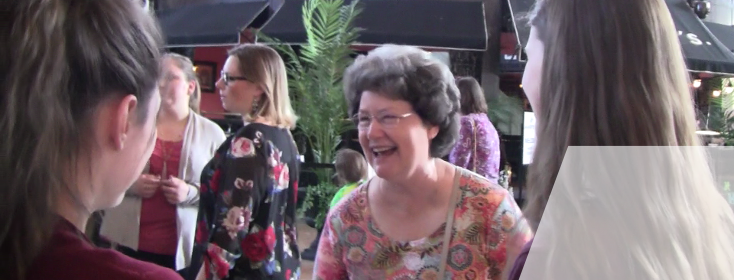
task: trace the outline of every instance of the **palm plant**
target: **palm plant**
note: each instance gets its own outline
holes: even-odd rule
[[[734,94],[725,91],[718,96],[711,98],[707,119],[707,125],[709,129],[719,132],[721,137],[724,139],[726,146],[734,146]],[[728,79],[721,79],[721,84],[714,87],[713,89],[721,92],[726,83],[729,82]]]
[[[359,29],[354,26],[354,21],[361,11],[356,0],[346,5],[343,0],[309,0],[304,2],[302,9],[303,21],[307,37],[306,42],[298,52],[291,46],[282,44],[276,39],[260,34],[265,41],[272,43],[275,48],[285,56],[288,71],[290,92],[294,109],[299,116],[298,127],[311,148],[312,148],[315,163],[332,164],[336,150],[341,141],[341,135],[353,126],[347,115],[346,102],[343,95],[342,82],[343,72],[352,62],[353,51],[350,47],[357,40]],[[325,169],[316,171],[320,184],[308,188],[302,211],[307,210],[315,206],[319,214],[316,218],[317,227],[322,224],[331,198],[339,188],[331,183],[332,171]]]
[[[507,135],[510,134],[510,128],[513,123],[513,119],[518,113],[523,111],[523,103],[521,99],[517,97],[507,95],[500,91],[496,96],[488,101],[488,110],[487,114],[490,120],[497,130],[503,134]]]

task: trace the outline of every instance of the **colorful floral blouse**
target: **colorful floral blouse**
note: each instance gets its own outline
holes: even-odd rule
[[[202,181],[199,221],[196,239],[197,249],[202,255],[208,279],[298,279],[300,273],[299,266],[299,252],[296,242],[296,211],[298,164],[298,151],[288,130],[255,123],[246,126],[225,141],[202,173]]]
[[[495,128],[488,118],[486,114],[470,114],[461,117],[461,124],[459,138],[456,144],[449,155],[449,161],[456,165],[475,172],[496,183],[499,176],[500,160],[500,140],[497,132]]]
[[[426,238],[409,242],[397,242],[384,235],[374,222],[368,204],[368,182],[355,190],[344,202],[337,205],[329,214],[320,242],[314,270],[315,278],[327,280],[336,279],[439,279],[438,274],[442,251],[445,222],[437,231]],[[459,181],[460,199],[455,208],[453,229],[446,266],[446,275],[444,279],[492,279],[499,280],[508,258],[508,250],[512,250],[512,255],[516,255],[527,241],[531,239],[532,234],[517,205],[504,189],[464,169],[460,169],[462,173]]]

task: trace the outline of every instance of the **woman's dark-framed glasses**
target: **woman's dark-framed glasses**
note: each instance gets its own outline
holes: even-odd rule
[[[227,73],[222,72],[221,74],[221,78],[225,85],[229,85],[229,83],[235,81],[239,80],[243,80],[248,81],[248,79],[242,76],[233,76]]]
[[[393,128],[398,125],[399,121],[402,119],[412,115],[412,113],[408,113],[399,115],[389,114],[382,114],[373,116],[366,114],[356,114],[351,118],[360,130],[368,129],[372,123],[373,119],[377,121],[382,127],[387,128]]]

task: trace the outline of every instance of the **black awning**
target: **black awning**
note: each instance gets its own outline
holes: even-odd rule
[[[734,54],[717,39],[694,13],[688,5],[686,0],[667,0],[666,2],[676,26],[688,69],[692,71],[720,73],[734,73]],[[534,0],[508,0],[512,11],[519,44],[525,46],[529,37],[530,29],[526,21],[522,20],[532,7]],[[730,35],[726,38],[734,38],[734,36]]]
[[[529,37],[530,31],[530,27],[526,19],[526,15],[532,8],[536,0],[508,0],[514,26],[516,33],[518,44],[522,47],[526,46]]]
[[[704,22],[706,26],[715,37],[726,47],[731,51],[734,52],[734,26],[720,24],[709,22]]]
[[[487,34],[484,13],[484,4],[480,1],[446,1],[434,0],[412,1],[378,0],[366,0],[360,2],[362,12],[355,21],[355,26],[363,29],[357,40],[358,44],[369,45],[393,44],[410,45],[421,47],[466,50],[485,50],[487,46]],[[303,0],[288,0],[284,4],[260,31],[266,35],[288,44],[302,44],[306,42],[306,35],[302,20],[302,12]]]
[[[698,17],[694,13],[685,0],[667,0],[666,2],[678,32],[679,37],[688,68],[691,71],[709,72],[718,73],[734,73],[734,54],[730,51],[715,37]]]
[[[190,47],[224,45],[233,45],[239,43],[240,32],[249,26],[260,15],[268,8],[268,0],[260,1],[224,2],[188,5],[173,9],[163,10],[156,13],[166,39],[167,47]]]

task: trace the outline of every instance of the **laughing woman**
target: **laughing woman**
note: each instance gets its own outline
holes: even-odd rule
[[[447,66],[431,58],[428,53],[413,47],[383,46],[360,58],[347,69],[345,76],[345,95],[359,132],[359,141],[377,175],[356,189],[329,213],[319,246],[315,267],[315,279],[498,279],[507,262],[532,235],[515,201],[503,188],[474,173],[441,160],[450,150],[458,137],[459,127],[459,94],[452,75]]]

